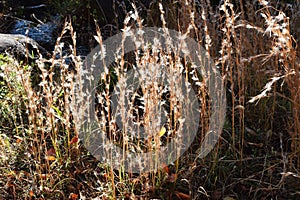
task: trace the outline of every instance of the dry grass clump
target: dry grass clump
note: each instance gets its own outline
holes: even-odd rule
[[[30,199],[34,198],[51,199],[64,199],[73,198],[79,195],[78,191],[87,186],[86,192],[88,192],[90,187],[98,188],[94,192],[101,192],[109,185],[103,186],[105,183],[99,182],[91,183],[86,179],[101,178],[103,173],[102,169],[98,168],[96,162],[83,150],[79,151],[78,137],[74,128],[73,118],[70,109],[70,104],[74,79],[74,73],[81,64],[81,60],[76,53],[76,44],[75,33],[69,23],[66,23],[61,36],[59,37],[51,58],[44,58],[40,54],[38,59],[33,63],[26,64],[20,63],[13,59],[5,56],[5,60],[1,64],[1,92],[1,109],[1,152],[3,153],[1,157],[1,198],[8,199]],[[62,37],[68,33],[72,35],[73,45],[68,46],[62,41]],[[86,178],[84,174],[89,174]]]
[[[62,32],[58,39],[51,58],[43,58],[40,54],[35,63],[20,63],[7,56],[0,56],[1,69],[0,74],[0,106],[1,110],[0,129],[0,197],[6,199],[92,199],[148,199],[152,197],[163,199],[222,199],[226,197],[238,199],[285,198],[299,198],[300,132],[299,108],[300,102],[300,83],[299,34],[297,24],[299,16],[299,1],[283,8],[275,1],[259,0],[255,3],[251,2],[223,0],[219,5],[211,6],[210,1],[167,1],[162,4],[153,2],[148,11],[147,19],[139,18],[139,9],[132,5],[133,9],[124,20],[123,34],[133,34],[132,30],[141,29],[147,26],[157,26],[174,29],[196,40],[204,49],[206,56],[212,59],[220,74],[227,93],[227,114],[222,135],[214,149],[204,158],[199,158],[199,148],[208,128],[211,111],[204,78],[191,73],[193,66],[188,60],[190,48],[185,50],[186,54],[184,59],[171,47],[165,51],[159,48],[161,44],[144,44],[142,39],[132,35],[140,48],[128,54],[124,53],[125,45],[120,43],[118,54],[112,65],[104,66],[101,80],[97,80],[97,100],[95,113],[88,113],[97,118],[100,131],[112,142],[127,151],[153,152],[174,140],[179,144],[182,137],[190,137],[189,133],[176,137],[183,114],[188,108],[184,108],[178,100],[180,96],[178,87],[181,69],[186,72],[200,103],[200,128],[189,149],[178,159],[171,163],[154,163],[165,167],[150,172],[138,174],[125,170],[124,162],[120,161],[118,169],[114,169],[109,163],[98,162],[84,147],[85,141],[79,134],[82,130],[77,125],[81,123],[81,116],[86,110],[86,91],[77,85],[86,74],[84,63],[81,57],[77,55],[76,44],[76,34],[70,23],[66,23]],[[155,106],[163,100],[167,103],[165,118],[170,120],[165,124],[166,134],[161,135],[157,134],[144,140],[138,137],[133,137],[126,127],[129,118],[147,131],[147,135],[162,130],[159,117],[152,118]],[[143,82],[130,105],[131,109],[125,110],[125,102],[132,99],[127,94],[123,77],[126,72],[139,67]],[[166,66],[167,72],[164,77],[173,88],[163,88],[156,78],[163,73],[154,69],[151,80],[146,74],[150,63]],[[100,47],[100,53],[104,53],[103,34],[98,27],[95,38]],[[110,104],[113,90],[118,91],[116,96],[118,100],[117,111],[113,114]],[[118,127],[115,122],[118,117],[124,122],[122,127]],[[71,41],[64,41],[64,35],[70,35]],[[168,34],[165,28],[163,34]]]
[[[232,169],[224,166],[226,162],[232,161],[232,165],[240,169],[239,180],[248,182],[250,176],[249,184],[257,181],[259,185],[255,191],[248,191],[246,186],[242,186],[243,190],[247,191],[250,196],[257,198],[261,195],[275,196],[284,188],[283,183],[284,175],[278,175],[280,169],[271,167],[274,172],[268,175],[277,177],[268,182],[262,183],[266,175],[263,170],[276,159],[282,160],[281,170],[285,173],[289,170],[297,171],[299,155],[298,139],[299,135],[299,57],[299,51],[296,40],[293,36],[297,36],[297,32],[291,33],[290,25],[295,30],[295,25],[289,22],[297,20],[298,3],[290,4],[288,8],[279,8],[280,5],[275,2],[260,1],[255,4],[251,2],[233,1],[225,1],[215,10],[204,2],[195,3],[190,1],[183,1],[181,6],[185,8],[178,11],[178,18],[179,30],[184,31],[182,24],[195,24],[194,31],[191,31],[191,36],[196,38],[206,49],[208,53],[215,61],[223,75],[228,91],[228,120],[225,124],[224,137],[220,144],[220,148],[211,153],[211,157],[205,159],[198,165],[192,164],[198,170],[192,170],[183,177],[205,177],[199,181],[199,188],[206,184],[208,190],[214,191],[213,196],[225,195],[230,190],[238,194],[240,182],[235,179],[230,185],[222,184],[223,180],[229,176],[223,171]],[[256,175],[253,171],[249,170],[250,174],[244,172],[247,164],[252,163],[262,172]],[[275,157],[262,163],[259,158],[252,158],[253,154]],[[266,194],[263,187],[270,187],[278,193]],[[281,9],[288,9],[291,16],[287,17]],[[236,177],[237,170],[232,170],[232,177]],[[215,189],[222,186],[222,192]],[[211,165],[206,164],[213,158]],[[274,148],[277,153],[274,156]],[[239,161],[239,165],[233,164]],[[215,173],[219,169],[221,173]],[[270,182],[275,186],[269,185]],[[279,181],[278,176],[282,178]]]

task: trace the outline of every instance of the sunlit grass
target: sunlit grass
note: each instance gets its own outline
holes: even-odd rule
[[[149,25],[175,29],[197,41],[206,50],[206,55],[212,59],[223,79],[227,94],[227,114],[222,135],[217,144],[207,157],[199,159],[199,148],[208,128],[210,110],[205,88],[195,87],[201,104],[200,129],[190,148],[179,159],[168,165],[161,163],[162,169],[140,174],[127,172],[121,162],[120,169],[114,169],[107,163],[98,162],[84,147],[79,134],[78,121],[85,103],[73,105],[85,99],[85,91],[78,91],[77,84],[83,68],[84,59],[77,54],[76,33],[71,24],[67,22],[57,40],[52,58],[39,57],[34,63],[22,63],[9,56],[0,55],[0,111],[1,115],[0,122],[0,198],[9,199],[75,199],[79,198],[118,199],[137,199],[141,198],[178,199],[218,199],[226,197],[239,198],[276,198],[284,195],[288,198],[296,197],[300,189],[295,183],[299,183],[300,147],[300,123],[299,117],[300,103],[299,88],[300,82],[299,39],[293,31],[298,29],[295,24],[298,18],[299,3],[292,4],[291,8],[282,11],[276,8],[276,2],[260,0],[258,4],[247,2],[226,0],[215,8],[204,2],[179,1],[175,4],[151,4],[147,19],[142,19],[136,7],[128,13],[123,26],[123,32],[145,27]],[[106,136],[117,145],[129,151],[154,151],[175,138],[170,127],[161,127],[157,120],[152,121],[150,109],[163,98],[159,84],[155,84],[154,78],[149,81],[144,77],[146,87],[142,88],[138,98],[145,99],[145,95],[149,94],[148,104],[138,106],[148,113],[143,116],[143,126],[158,134],[144,141],[139,138],[132,139],[125,127],[116,127],[114,123],[116,116],[109,116],[109,100],[113,89],[120,91],[119,99],[126,99],[126,92],[122,93],[122,73],[137,66],[142,66],[145,72],[147,64],[159,61],[163,65],[162,56],[172,66],[182,66],[190,73],[189,63],[184,63],[176,52],[169,53],[148,44],[140,45],[146,47],[141,55],[138,50],[128,55],[121,55],[112,66],[108,66],[103,80],[99,81],[97,112],[98,121]],[[120,115],[125,122],[128,114],[123,106],[125,102],[119,101]],[[101,28],[97,28],[95,39],[101,48],[103,42]],[[176,98],[169,98],[169,110],[174,110],[178,103]],[[137,114],[140,110],[132,108],[129,112]],[[176,76],[179,69],[169,72]],[[64,41],[65,36],[70,36],[70,41]],[[182,120],[179,112],[177,120]],[[120,51],[126,47],[120,45]],[[292,13],[287,17],[286,11]],[[174,96],[171,89],[170,96]]]

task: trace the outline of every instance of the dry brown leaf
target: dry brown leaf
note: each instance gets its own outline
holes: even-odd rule
[[[78,194],[71,193],[69,197],[69,199],[73,200],[77,200],[78,198]]]
[[[54,148],[53,147],[51,148],[48,150],[47,149],[47,154],[46,152],[47,156],[56,156],[56,152]]]
[[[29,192],[29,196],[31,197],[34,196],[34,193],[31,189]]]
[[[191,199],[190,195],[182,193],[183,192],[175,192],[175,195],[179,198],[183,200],[186,200]]]
[[[78,142],[78,136],[75,136],[71,139],[70,144],[74,144]]]

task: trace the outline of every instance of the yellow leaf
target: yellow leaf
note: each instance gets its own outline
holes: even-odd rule
[[[52,156],[46,156],[46,159],[50,161],[52,161],[56,160],[56,157]]]
[[[166,129],[163,125],[159,133],[159,137],[161,137],[166,133]]]

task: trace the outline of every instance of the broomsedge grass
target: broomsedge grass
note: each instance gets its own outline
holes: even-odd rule
[[[78,74],[82,73],[82,58],[76,54],[76,34],[70,23],[66,23],[62,32],[58,39],[51,58],[40,57],[35,63],[26,65],[18,62],[9,57],[1,57],[1,125],[0,134],[1,166],[0,193],[2,198],[11,199],[59,199],[95,198],[100,199],[148,199],[152,197],[164,199],[218,199],[230,196],[234,198],[276,198],[281,196],[287,198],[297,197],[300,189],[295,183],[299,183],[300,147],[300,124],[299,120],[300,86],[299,33],[297,39],[297,21],[299,17],[299,2],[292,5],[288,11],[292,11],[289,17],[280,9],[275,1],[259,0],[257,4],[251,2],[225,0],[218,6],[212,7],[209,1],[184,1],[159,4],[152,3],[146,19],[140,19],[138,9],[134,5],[125,20],[123,30],[129,30],[149,25],[175,29],[195,39],[204,48],[208,57],[212,58],[223,78],[227,91],[227,115],[222,136],[215,148],[206,158],[197,159],[198,148],[208,128],[209,105],[205,101],[201,101],[201,116],[199,133],[188,151],[171,165],[167,166],[160,170],[141,174],[128,173],[122,166],[117,170],[104,163],[100,163],[84,149],[78,138],[79,131],[76,127],[76,114],[70,108],[74,103],[74,80],[78,81]],[[126,129],[122,132],[115,129],[112,115],[108,137],[118,145],[127,150],[143,148],[142,141],[132,142]],[[136,52],[129,55],[124,55],[114,63],[120,71],[133,66],[132,59],[140,66],[156,60],[158,56],[146,50],[142,56]],[[158,92],[160,86],[156,85],[150,92],[152,97],[144,109],[148,109],[157,104],[161,97]],[[150,122],[149,114],[144,120],[150,131],[160,130],[158,121]],[[98,96],[102,103],[109,100],[110,92],[100,90]],[[161,138],[156,135],[153,143],[148,142],[148,151],[154,151]],[[97,28],[96,40],[101,47],[103,41],[101,29]],[[199,88],[199,98],[205,99],[205,88]],[[106,115],[99,117],[99,123],[105,126]],[[108,85],[113,84],[110,74],[105,74]],[[118,83],[122,81],[122,73],[116,71]],[[175,53],[175,59],[170,59],[172,64],[176,66],[178,58]],[[64,35],[71,35],[70,41],[64,41]],[[83,96],[85,91],[79,91],[77,98]],[[176,99],[170,99],[172,109]],[[119,104],[121,111],[124,104],[120,99]],[[126,113],[120,113],[125,122]],[[77,109],[84,109],[83,105],[77,105]],[[142,93],[146,95],[146,87]],[[171,57],[166,53],[166,59]],[[121,45],[120,50],[126,48]],[[122,88],[121,84],[115,86]]]

